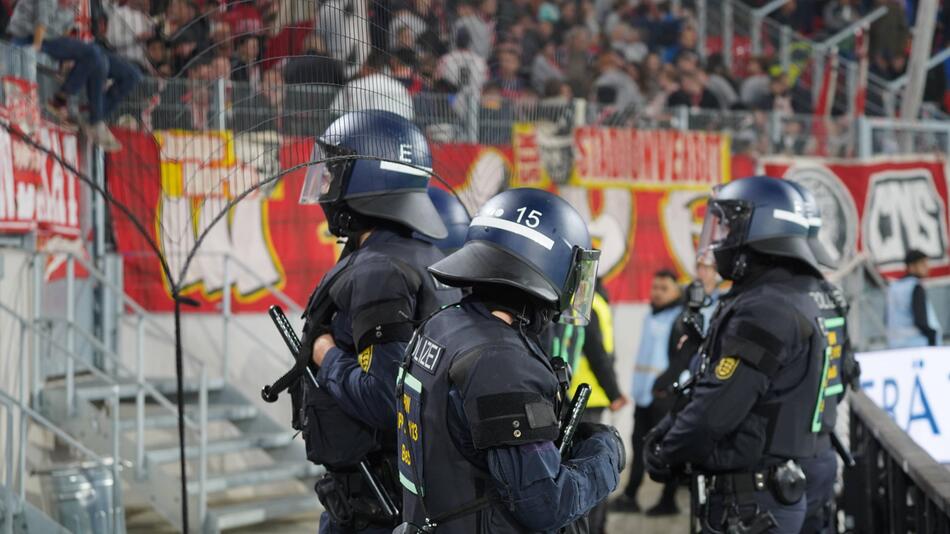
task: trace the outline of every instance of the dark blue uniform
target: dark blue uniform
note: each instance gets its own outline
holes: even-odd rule
[[[434,246],[393,229],[376,228],[360,247],[342,261],[341,272],[332,285],[330,296],[337,310],[332,319],[331,332],[337,347],[328,351],[317,374],[317,380],[346,414],[362,422],[373,430],[381,456],[393,457],[395,449],[395,435],[393,431],[396,419],[395,386],[398,368],[413,329],[413,321],[419,321],[443,306],[456,302],[461,298],[460,290],[436,284],[425,268],[442,258],[442,253]],[[333,524],[326,512],[321,520],[321,533],[348,532]],[[362,532],[391,532],[392,526],[362,530]],[[394,490],[395,481],[382,481]]]
[[[821,290],[816,274],[798,274],[783,268],[774,268],[742,280],[725,296],[712,322],[705,346],[705,363],[689,402],[677,415],[660,443],[660,457],[670,466],[690,465],[705,476],[711,493],[702,518],[706,529],[726,528],[727,511],[738,506],[740,520],[747,524],[759,511],[770,511],[779,525],[769,532],[797,533],[805,519],[806,499],[783,504],[773,490],[770,480],[780,465],[814,456],[817,432],[813,430],[813,420],[820,407],[818,403],[825,343],[818,321],[820,312],[808,292]]]
[[[561,389],[548,357],[540,350],[534,337],[490,314],[491,305],[471,295],[462,304],[439,312],[419,331],[406,367],[399,417],[399,475],[403,488],[403,520],[422,526],[427,518],[437,520],[439,534],[554,532],[566,527],[571,531],[580,526],[575,523],[617,486],[621,459],[616,438],[604,431],[576,441],[569,460],[564,461],[554,444],[558,430]],[[472,512],[439,523],[438,518],[466,508]]]

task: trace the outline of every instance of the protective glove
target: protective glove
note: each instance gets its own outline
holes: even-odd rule
[[[704,329],[705,318],[699,311],[689,310],[683,313],[682,320],[684,327],[684,331],[690,343],[697,345],[702,344],[705,338]],[[681,345],[685,345],[684,341]]]
[[[651,479],[657,482],[665,483],[673,480],[674,476],[673,469],[669,464],[662,456],[660,443],[662,439],[672,426],[673,420],[671,416],[666,416],[657,426],[650,430],[645,438],[644,449],[644,460],[646,469]]]
[[[618,473],[623,471],[626,463],[626,453],[623,441],[615,427],[598,423],[582,422],[578,426],[575,435],[576,441],[580,442],[588,439],[597,434],[609,436],[609,439],[613,441],[615,445],[617,453],[617,465]]]

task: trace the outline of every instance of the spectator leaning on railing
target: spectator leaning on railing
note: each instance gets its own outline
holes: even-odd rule
[[[14,10],[8,29],[15,43],[22,46],[31,45],[35,51],[42,52],[59,61],[70,61],[74,63],[63,84],[47,104],[48,111],[66,128],[75,129],[76,123],[68,110],[68,99],[85,86],[89,103],[89,113],[87,133],[91,140],[107,151],[121,150],[121,145],[105,124],[104,119],[130,88],[129,83],[138,81],[126,79],[127,72],[119,57],[111,58],[103,49],[92,43],[88,43],[67,36],[74,24],[76,5],[68,0],[19,0]],[[104,95],[104,85],[113,65],[118,76],[119,88]]]

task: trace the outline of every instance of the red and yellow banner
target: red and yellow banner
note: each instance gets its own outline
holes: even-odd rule
[[[265,288],[274,286],[302,305],[320,276],[334,263],[340,249],[327,230],[321,209],[296,203],[313,141],[255,134],[236,137],[227,132],[164,131],[153,134],[126,132],[119,137],[126,149],[108,158],[107,168],[112,194],[142,217],[149,235],[158,245],[176,278],[200,234],[208,232],[183,278],[183,293],[200,302],[199,311],[218,311],[226,283],[231,288],[235,310],[260,311],[277,301]],[[454,187],[471,213],[492,196],[511,186],[534,186],[556,191],[572,203],[587,221],[597,245],[603,250],[602,270],[615,303],[646,300],[652,273],[661,268],[674,268],[685,276],[692,270],[694,246],[702,223],[702,204],[709,187],[729,178],[728,141],[715,135],[607,130],[605,136],[593,129],[579,129],[567,143],[552,147],[549,139],[532,139],[529,127],[519,126],[514,148],[461,144],[437,144],[432,147],[435,172]],[[125,256],[125,288],[141,303],[151,310],[172,310],[168,281],[143,237],[124,214],[113,209],[118,248]],[[631,157],[614,166],[605,164],[610,150],[618,150],[621,141],[646,158],[646,168]],[[242,200],[221,217],[223,207],[240,195]],[[532,142],[539,147],[532,164],[527,151]],[[285,174],[278,182],[264,183],[282,169]],[[577,148],[578,160],[564,159]]]

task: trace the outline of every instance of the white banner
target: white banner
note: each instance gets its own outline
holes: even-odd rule
[[[930,347],[870,352],[857,355],[861,368],[861,384],[865,392],[871,399],[894,419],[898,426],[940,463],[950,464],[950,347]]]

